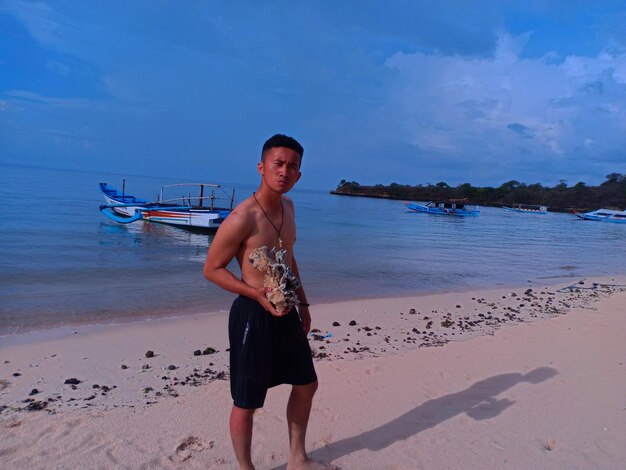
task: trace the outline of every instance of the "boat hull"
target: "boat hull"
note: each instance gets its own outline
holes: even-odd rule
[[[601,209],[585,213],[577,212],[573,212],[576,216],[583,220],[595,221],[609,223],[615,223],[626,224],[626,211],[620,211],[605,209]]]
[[[519,213],[534,214],[544,215],[548,213],[548,211],[546,210],[532,209],[520,208],[503,206],[503,209],[507,211]]]
[[[188,209],[181,209],[172,210],[154,209],[140,209],[144,220],[178,226],[198,228],[217,229],[230,212],[225,210],[200,210]]]
[[[455,208],[448,209],[442,209],[438,207],[433,207],[431,206],[405,202],[406,207],[412,211],[426,213],[436,215],[442,215],[464,217],[476,216],[481,212],[475,209],[471,210],[465,209],[453,209]]]

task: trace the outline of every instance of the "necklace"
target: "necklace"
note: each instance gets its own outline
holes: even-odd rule
[[[265,216],[272,226],[276,231],[278,235],[279,248],[283,248],[283,242],[281,237],[281,233],[283,225],[284,219],[284,206],[281,197],[281,221],[280,226],[278,229],[270,218],[256,197],[255,192],[253,192],[253,196],[257,204],[260,208]]]

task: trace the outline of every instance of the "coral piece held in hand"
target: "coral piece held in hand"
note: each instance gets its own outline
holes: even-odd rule
[[[289,266],[285,263],[286,249],[276,251],[274,247],[268,254],[267,246],[262,246],[252,251],[249,256],[249,260],[252,264],[254,268],[264,273],[264,287],[268,287],[272,290],[266,293],[266,297],[275,307],[278,312],[283,312],[300,303],[295,290],[300,286],[300,282],[296,277]]]

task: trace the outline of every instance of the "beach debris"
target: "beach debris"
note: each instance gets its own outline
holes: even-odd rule
[[[27,411],[38,411],[42,410],[46,408],[48,404],[48,402],[44,401],[37,401],[33,400],[28,403],[28,404],[24,409]]]
[[[325,340],[332,337],[332,333],[327,332],[326,334],[322,334],[319,329],[316,329],[317,332],[311,332],[310,334],[313,338],[314,340],[321,341]]]
[[[195,356],[200,356],[202,353],[202,351],[200,350],[195,350],[193,354]]]
[[[76,378],[69,378],[64,381],[64,384],[75,385],[77,385],[81,383],[81,381]]]
[[[128,369],[128,366],[124,364],[122,364],[121,367],[121,369]]]
[[[338,322],[336,321],[335,320],[332,324],[333,327],[338,327],[342,325]]]
[[[300,286],[300,282],[296,277],[289,266],[284,262],[287,252],[285,249],[276,251],[274,247],[269,253],[266,245],[253,250],[249,256],[249,260],[252,264],[254,268],[264,273],[264,287],[271,289],[266,293],[266,297],[274,306],[278,312],[286,311],[300,303],[295,290]]]
[[[551,451],[555,449],[556,445],[556,439],[550,439],[546,441],[545,441],[543,445],[546,450]]]
[[[203,350],[202,354],[205,355],[216,354],[214,353],[218,352],[215,348],[209,347],[208,347]]]
[[[21,373],[17,372],[16,372],[11,375],[14,377],[18,377],[22,375]]]
[[[357,324],[358,323],[354,320],[352,320],[349,322],[349,326],[356,326]]]
[[[41,392],[38,389],[34,388],[34,390],[33,388],[29,394],[29,396],[35,395]]]
[[[0,391],[5,389],[6,388],[10,385],[10,382],[7,380],[1,379],[0,382]]]
[[[416,314],[416,310],[413,308],[412,307],[409,311],[409,314]]]
[[[147,358],[151,358],[154,357],[155,354],[154,353],[152,350],[148,350],[145,354],[146,359]]]
[[[170,365],[166,368],[169,370],[175,370],[178,368],[174,365]]]

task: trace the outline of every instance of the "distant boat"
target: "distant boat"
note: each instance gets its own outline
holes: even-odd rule
[[[431,201],[424,205],[411,202],[404,202],[408,209],[418,212],[440,215],[461,216],[476,216],[481,212],[474,206],[468,206],[468,199],[451,199],[447,201]]]
[[[162,186],[157,202],[152,202],[130,195],[125,194],[125,180],[121,192],[105,183],[99,184],[105,200],[106,204],[100,206],[100,211],[110,219],[118,223],[127,224],[142,220],[172,225],[184,228],[211,230],[218,229],[221,223],[231,212],[234,204],[234,189],[231,196],[225,192],[219,184],[192,183],[185,183]],[[166,200],[166,193],[171,193],[182,189],[188,194]],[[227,202],[221,206],[217,204],[218,200]]]
[[[536,205],[520,204],[515,204],[510,207],[506,206],[502,206],[504,210],[522,213],[543,214],[548,214],[547,206]]]
[[[603,222],[620,223],[626,223],[626,210],[622,211],[607,209],[599,209],[594,211],[584,213],[580,212],[573,212],[576,216],[583,220],[599,221]]]

